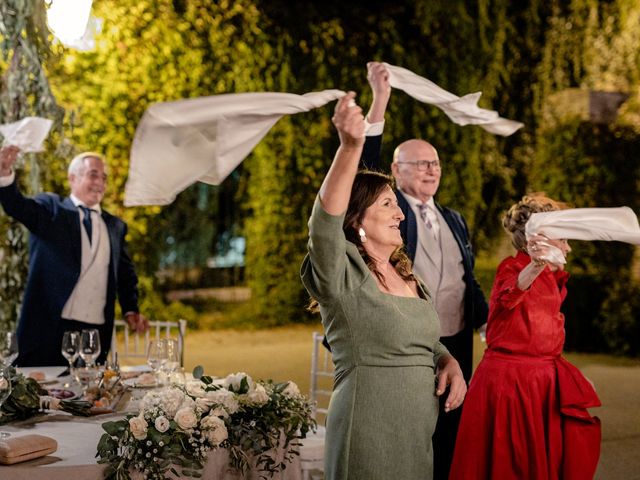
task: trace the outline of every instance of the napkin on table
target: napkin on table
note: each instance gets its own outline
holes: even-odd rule
[[[57,440],[46,436],[34,434],[27,435],[10,437],[0,442],[0,464],[9,465],[49,455],[57,450]]]

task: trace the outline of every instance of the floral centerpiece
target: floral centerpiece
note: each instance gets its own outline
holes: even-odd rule
[[[90,415],[91,403],[80,400],[59,400],[48,395],[47,391],[41,387],[35,379],[26,377],[22,374],[17,372],[15,368],[10,367],[11,394],[2,404],[0,411],[0,424],[4,424],[10,422],[18,420],[24,420],[42,413],[45,409],[65,411],[74,415],[85,416]]]
[[[254,465],[267,475],[283,470],[298,452],[299,440],[315,427],[311,405],[293,382],[276,383],[260,381],[256,382],[246,373],[231,374],[221,382],[204,375],[201,366],[194,370],[194,380],[183,386],[171,386],[162,390],[149,392],[141,401],[139,413],[129,415],[123,420],[103,423],[105,432],[99,442],[97,450],[98,463],[107,464],[105,479],[129,480],[132,472],[137,471],[149,479],[163,479],[169,471],[175,475],[199,476],[210,450],[218,448],[229,449],[231,466],[244,473]],[[285,453],[283,461],[276,461],[275,450],[282,447]]]

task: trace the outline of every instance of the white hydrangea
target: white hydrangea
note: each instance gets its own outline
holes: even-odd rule
[[[219,390],[207,392],[206,394],[206,398],[211,401],[213,405],[220,405],[224,407],[229,414],[233,414],[237,412],[239,408],[239,404],[235,394],[229,390],[223,389],[219,389]]]
[[[162,391],[161,400],[160,406],[165,413],[169,419],[173,419],[179,409],[180,409],[186,398],[188,398],[182,390],[178,388],[170,388]]]

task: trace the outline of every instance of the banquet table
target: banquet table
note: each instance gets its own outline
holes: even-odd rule
[[[54,438],[58,443],[57,451],[47,456],[14,465],[0,465],[0,480],[99,480],[103,478],[105,466],[98,464],[95,457],[99,440],[103,433],[102,423],[119,419],[132,409],[125,407],[122,412],[91,417],[75,417],[63,412],[53,412],[24,421],[3,425],[0,429],[13,435],[37,434]],[[209,451],[208,459],[202,474],[202,479],[241,480],[239,479],[259,480],[261,472],[251,470],[245,476],[229,468],[229,456],[226,448]],[[301,471],[299,457],[295,454],[293,459],[281,473],[268,478],[276,480],[301,480]],[[47,367],[36,369],[45,372],[47,379],[63,371],[65,367]],[[280,458],[284,452],[280,451],[275,454]],[[29,369],[24,369],[22,373],[28,373]],[[143,479],[142,475],[133,477]]]

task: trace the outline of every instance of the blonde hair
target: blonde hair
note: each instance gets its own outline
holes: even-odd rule
[[[560,210],[570,208],[567,204],[552,199],[546,196],[545,192],[535,192],[526,195],[518,202],[510,207],[506,214],[502,217],[502,225],[511,236],[512,243],[515,248],[526,253],[526,248],[527,242],[525,234],[525,226],[531,215],[535,213]]]

